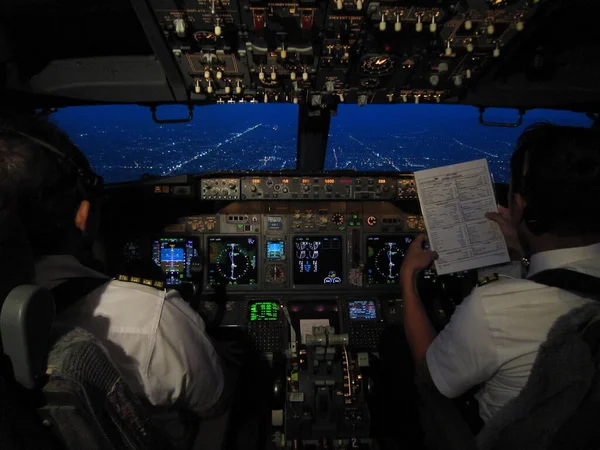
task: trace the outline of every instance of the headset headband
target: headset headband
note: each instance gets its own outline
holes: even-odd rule
[[[25,138],[50,152],[59,158],[60,160],[74,168],[86,188],[93,190],[101,188],[103,184],[103,179],[88,167],[82,167],[71,158],[54,146],[47,142],[23,132],[12,128],[0,128],[0,133],[11,133]]]

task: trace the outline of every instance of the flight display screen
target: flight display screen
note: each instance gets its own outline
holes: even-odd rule
[[[210,286],[227,285],[253,285],[257,283],[257,238],[254,236],[215,236],[208,238],[208,255],[209,259],[208,270],[208,282]]]
[[[248,313],[248,317],[249,321],[274,321],[278,320],[278,316],[279,306],[277,302],[267,301],[257,301],[249,304]]]
[[[377,320],[377,313],[376,306],[374,301],[351,301],[348,303],[349,315],[351,320]]]
[[[284,260],[286,256],[285,255],[285,242],[282,240],[268,240],[266,246],[266,258],[269,260]]]
[[[400,281],[400,269],[406,252],[413,238],[411,235],[383,235],[379,236],[367,236],[367,258],[366,263],[367,283],[370,285],[387,284],[398,284]]]
[[[171,286],[191,281],[191,261],[194,256],[197,256],[197,251],[194,245],[194,241],[186,238],[160,238],[153,241],[153,260],[162,270],[165,276],[165,284]]]
[[[298,285],[333,285],[342,283],[343,279],[343,249],[341,236],[296,236],[294,239],[294,283]]]

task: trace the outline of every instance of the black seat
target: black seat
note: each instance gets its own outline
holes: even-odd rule
[[[93,335],[79,328],[67,328],[54,323],[54,301],[49,291],[38,286],[22,285],[12,290],[6,298],[0,313],[0,335],[14,380],[21,386],[33,392],[41,392],[43,402],[37,410],[45,425],[50,428],[67,449],[169,449],[169,444],[154,428],[145,409],[123,380],[104,347]]]

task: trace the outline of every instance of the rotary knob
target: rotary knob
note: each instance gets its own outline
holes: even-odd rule
[[[216,303],[215,302],[207,301],[205,302],[204,303],[204,308],[207,312],[208,311],[215,309],[216,305]]]
[[[375,226],[377,222],[377,220],[375,216],[369,216],[367,219],[367,224],[370,226]]]
[[[257,189],[256,185],[251,185],[250,187],[250,191],[252,192],[256,192],[257,190]]]
[[[303,190],[306,192],[310,191],[310,186],[308,185],[304,185]]]

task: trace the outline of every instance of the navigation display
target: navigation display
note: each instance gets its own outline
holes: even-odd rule
[[[367,259],[366,264],[367,282],[370,285],[385,284],[398,284],[400,280],[399,273],[406,252],[413,238],[411,235],[391,235],[385,236],[367,236]]]
[[[249,321],[274,321],[278,320],[278,314],[279,306],[277,302],[265,301],[257,301],[249,304],[248,317]]]
[[[153,260],[162,270],[165,276],[165,284],[171,286],[191,281],[191,259],[197,255],[197,251],[194,247],[194,241],[186,238],[160,238],[153,241]]]
[[[329,236],[325,237],[317,236],[296,236],[294,239],[294,283],[298,285],[331,285],[343,283],[343,249],[341,236]]]
[[[374,301],[350,301],[348,304],[349,316],[351,320],[377,320],[377,312],[376,307]]]
[[[285,242],[282,240],[268,240],[266,246],[266,256],[268,260],[281,260],[285,259]]]
[[[257,283],[257,238],[254,236],[219,236],[219,237],[208,237],[208,254],[209,258],[208,271],[208,282],[210,286],[225,285],[252,285]]]

